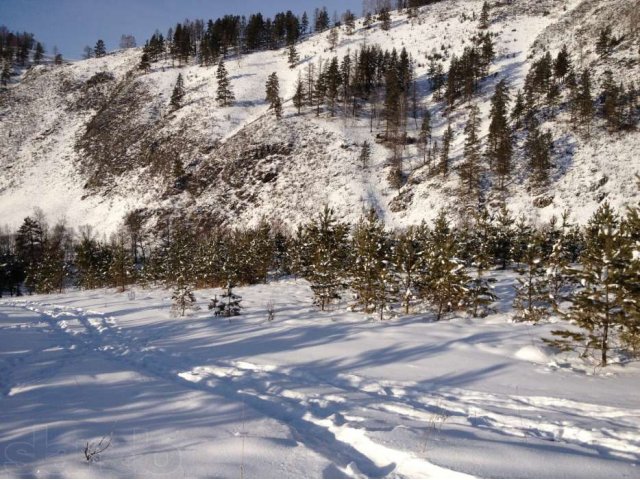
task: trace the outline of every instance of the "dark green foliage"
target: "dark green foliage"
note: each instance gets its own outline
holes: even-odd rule
[[[485,275],[487,271],[491,269],[493,262],[492,251],[495,232],[487,210],[483,208],[475,214],[473,229],[469,232],[468,247],[470,258],[470,265],[476,269],[476,276],[469,281],[468,288],[468,312],[474,317],[485,317],[490,311],[490,304],[497,300],[497,296],[494,292],[490,280]]]
[[[568,298],[568,294],[573,285],[574,273],[571,268],[572,259],[571,246],[572,239],[571,236],[572,229],[568,222],[568,212],[564,212],[560,228],[556,228],[556,223],[555,216],[552,220],[546,233],[546,244],[552,247],[546,261],[546,276],[551,306],[554,312],[560,312],[560,304]]]
[[[37,65],[41,63],[44,57],[45,50],[43,46],[40,42],[36,42],[36,45],[34,51],[33,58],[33,62],[36,66]]]
[[[386,31],[390,30],[391,26],[391,17],[390,12],[388,8],[382,8],[378,14],[378,21],[380,21],[382,30]]]
[[[602,114],[606,121],[611,131],[617,131],[622,127],[624,119],[623,118],[623,100],[624,88],[623,84],[616,84],[613,79],[612,71],[606,71],[601,94]]]
[[[292,43],[288,48],[288,63],[290,68],[292,69],[296,67],[300,60],[295,44]]]
[[[530,233],[527,238],[522,238],[526,243],[520,254],[520,262],[515,269],[520,276],[517,279],[516,293],[513,305],[515,312],[514,320],[519,321],[530,321],[535,323],[544,318],[547,314],[549,306],[549,300],[548,285],[544,277],[545,272],[543,263],[541,239],[532,233]]]
[[[412,226],[397,235],[393,251],[393,261],[398,273],[399,291],[405,313],[408,315],[411,302],[418,297],[418,291],[419,279],[423,265],[423,249],[428,230],[425,224],[418,226]]]
[[[5,87],[7,86],[10,80],[11,76],[11,65],[9,61],[7,60],[3,60],[2,63],[2,69],[0,73],[0,84]]]
[[[503,204],[494,221],[494,229],[495,235],[493,241],[493,255],[497,263],[500,264],[503,270],[507,268],[513,259],[514,233],[513,225],[514,221],[509,211]]]
[[[191,286],[186,284],[176,286],[172,294],[172,312],[176,315],[181,316],[185,316],[186,311],[189,310],[194,309],[196,303],[196,299]]]
[[[482,6],[481,15],[480,13],[479,22],[479,28],[482,29],[486,29],[489,27],[490,23],[490,9],[489,4],[485,1]]]
[[[465,135],[464,154],[464,160],[460,167],[460,178],[463,189],[466,195],[478,196],[480,185],[480,176],[482,171],[481,160],[480,140],[479,136],[480,120],[479,116],[480,112],[477,105],[471,105],[469,109],[467,122],[464,131]]]
[[[624,328],[627,322],[626,301],[629,297],[625,287],[633,273],[631,269],[631,250],[621,231],[620,217],[611,209],[608,203],[604,203],[591,218],[585,232],[585,249],[580,258],[581,268],[576,274],[582,286],[572,296],[572,305],[567,317],[581,330],[559,330],[552,332],[556,338],[548,341],[553,346],[568,349],[576,349],[581,346],[587,351],[595,350],[600,352],[600,366],[607,366],[608,355],[615,332]]]
[[[348,255],[348,248],[347,237],[349,230],[349,226],[338,221],[333,210],[326,206],[317,220],[308,224],[304,229],[303,238],[305,244],[305,253],[309,256],[305,259],[307,263],[303,275],[311,284],[315,299],[314,303],[324,310],[334,300],[339,298],[339,292],[345,285],[345,267]]]
[[[149,71],[151,67],[150,62],[150,57],[148,53],[144,51],[141,57],[140,63],[138,67],[141,71],[147,72]]]
[[[397,294],[397,290],[392,263],[390,241],[382,223],[372,208],[366,216],[361,219],[354,229],[352,245],[351,287],[357,295],[356,305],[362,308],[367,313],[378,311],[381,319],[387,306]]]
[[[295,92],[292,100],[294,106],[297,110],[298,114],[300,114],[305,102],[306,93],[304,89],[304,84],[300,75],[299,75],[296,83]]]
[[[242,309],[241,302],[243,298],[233,292],[234,284],[228,283],[222,295],[221,294],[219,300],[217,296],[212,299],[208,307],[209,310],[213,310],[215,316],[222,316],[230,318],[231,317],[240,315]]]
[[[551,151],[553,147],[553,140],[550,131],[545,132],[541,132],[537,122],[534,118],[530,124],[527,138],[525,144],[525,153],[529,161],[529,165],[532,172],[532,180],[534,183],[543,184],[548,181],[549,173],[551,166]]]
[[[487,138],[487,145],[486,154],[491,167],[498,179],[497,186],[499,190],[504,190],[507,182],[511,174],[512,168],[513,141],[511,132],[508,122],[508,113],[509,95],[508,88],[505,81],[501,80],[496,86],[495,92],[491,100],[490,121],[489,130]]]
[[[427,154],[431,141],[432,135],[431,114],[429,108],[425,109],[423,118],[419,134],[419,144],[418,142],[419,149],[422,153],[423,161],[427,165]]]
[[[607,57],[611,54],[612,48],[617,44],[617,39],[612,35],[612,31],[611,26],[607,25],[605,28],[601,29],[597,40],[595,49],[597,54],[601,56],[602,58]]]
[[[277,119],[280,119],[282,116],[282,100],[279,94],[279,82],[278,77],[276,72],[273,72],[268,78],[266,85],[266,100],[269,105],[269,110],[272,110]]]
[[[440,153],[438,168],[438,172],[444,176],[447,176],[449,171],[449,164],[450,160],[449,155],[452,139],[453,141],[453,130],[450,123],[449,123],[444,133],[442,140],[442,149]]]
[[[235,99],[230,83],[225,65],[222,57],[218,64],[216,75],[217,82],[216,99],[217,102],[220,107],[228,107],[232,105]]]
[[[594,102],[593,100],[590,70],[584,69],[581,75],[576,88],[572,106],[576,114],[579,123],[587,126],[587,134],[590,132],[590,125],[595,112]]]
[[[426,254],[426,275],[421,278],[421,293],[434,307],[436,311],[436,321],[440,320],[446,313],[458,310],[464,307],[468,292],[469,278],[465,270],[463,261],[459,258],[459,249],[457,240],[449,225],[445,212],[441,211],[436,219],[429,237],[429,248]]]
[[[86,289],[92,289],[104,287],[109,285],[109,270],[112,263],[112,253],[108,246],[96,240],[91,231],[88,229],[81,232],[80,242],[75,245],[75,264],[77,271],[76,282],[79,287]]]
[[[171,96],[170,105],[174,110],[176,110],[182,107],[182,104],[185,93],[183,78],[181,73],[179,73]]]
[[[560,80],[564,80],[566,76],[573,68],[570,55],[566,45],[563,45],[556,58],[553,65],[554,72],[554,76]]]
[[[104,41],[100,38],[96,43],[95,47],[94,48],[94,52],[93,52],[95,57],[98,58],[102,57],[106,55],[106,47]]]
[[[371,157],[371,147],[368,141],[365,140],[362,145],[359,158],[360,161],[363,169],[366,169],[369,165],[369,164]]]
[[[522,122],[524,114],[526,109],[524,96],[522,91],[518,90],[514,104],[511,113],[511,118],[513,122],[515,129],[521,129],[523,124]]]

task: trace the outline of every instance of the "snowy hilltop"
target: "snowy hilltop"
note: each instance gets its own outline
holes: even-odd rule
[[[127,49],[73,63],[36,65],[10,80],[0,96],[0,214],[13,229],[38,206],[54,221],[64,217],[71,226],[89,224],[107,233],[115,230],[128,212],[139,211],[150,227],[174,217],[190,217],[198,224],[252,226],[265,219],[294,227],[329,203],[344,219],[355,220],[371,206],[393,228],[433,219],[441,208],[462,214],[483,204],[494,210],[506,203],[516,216],[523,212],[534,223],[546,221],[570,208],[572,220],[582,224],[606,198],[615,207],[636,204],[640,197],[634,176],[640,169],[634,149],[639,144],[637,94],[640,77],[638,24],[633,1],[555,0],[490,3],[485,13],[481,1],[446,0],[346,21],[312,34],[299,28],[295,41],[276,42],[269,48],[249,43],[247,26],[243,40],[231,40],[220,53],[208,47],[208,26],[186,25],[193,39],[183,55],[175,38],[154,35],[146,48]],[[493,115],[495,92],[498,85],[505,88],[504,120],[509,131],[507,165],[500,158]],[[265,94],[267,79],[276,72],[283,115],[277,119]],[[223,60],[230,101],[220,101],[219,59]],[[469,147],[465,131],[472,108],[476,107],[475,144]],[[580,95],[590,94],[592,111],[580,110]],[[183,91],[178,105],[171,102],[179,75]],[[557,70],[558,56],[564,50],[569,71]],[[390,71],[406,68],[406,78],[389,79]],[[583,81],[585,70],[589,75],[587,93]]]

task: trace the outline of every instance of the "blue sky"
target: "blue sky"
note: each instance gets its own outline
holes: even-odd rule
[[[109,49],[117,48],[121,34],[133,34],[140,46],[157,28],[165,34],[169,27],[185,18],[214,18],[226,14],[246,15],[260,11],[264,14],[271,15],[276,12],[290,10],[300,15],[305,9],[311,17],[315,7],[327,6],[331,16],[335,10],[341,13],[349,8],[359,15],[362,9],[362,0],[243,0],[239,1],[221,0],[0,0],[0,23],[12,30],[33,32],[50,54],[55,44],[66,59],[80,59],[84,45],[94,46],[98,38],[102,38]]]

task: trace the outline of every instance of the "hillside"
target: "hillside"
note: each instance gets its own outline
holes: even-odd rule
[[[445,112],[443,101],[435,101],[428,72],[428,55],[441,53],[445,68],[453,55],[459,56],[477,29],[481,1],[448,0],[421,8],[417,20],[394,11],[390,31],[383,31],[378,21],[368,30],[360,19],[352,36],[341,30],[336,51],[329,51],[328,32],[308,37],[296,45],[301,59],[296,68],[288,68],[286,49],[231,56],[225,61],[237,102],[231,107],[221,108],[215,103],[216,66],[182,65],[168,58],[153,63],[149,72],[138,70],[142,49],[130,49],[62,66],[36,66],[0,96],[0,215],[13,228],[37,206],[53,221],[65,217],[71,226],[90,224],[105,232],[115,230],[126,212],[140,208],[152,226],[158,219],[191,216],[198,222],[254,225],[260,218],[277,219],[293,227],[329,202],[346,220],[356,220],[365,207],[374,207],[389,226],[398,227],[433,218],[440,209],[463,212],[467,205],[458,198],[458,167],[462,161],[466,104]],[[522,0],[492,5],[490,30],[494,35],[496,56],[472,100],[481,109],[481,136],[486,136],[491,97],[498,82],[505,78],[512,96],[522,87],[530,67],[546,48],[554,57],[564,43],[570,48],[576,68],[592,69],[595,93],[599,92],[603,72],[611,69],[616,81],[640,84],[639,40],[630,11],[634,1],[615,0],[603,6],[595,0],[546,0],[533,3]],[[442,137],[448,117],[455,132],[451,150],[451,173],[446,177],[434,175],[424,166],[416,145],[407,144],[402,151],[403,184],[399,189],[389,184],[391,148],[376,139],[385,127],[379,118],[372,122],[365,107],[358,118],[306,108],[298,116],[291,100],[298,75],[304,77],[307,66],[352,54],[364,44],[399,50],[405,47],[413,59],[420,106],[432,110],[434,139]],[[634,151],[640,143],[637,128],[609,134],[602,118],[595,117],[589,137],[574,127],[563,101],[546,113],[541,127],[551,131],[554,143],[548,184],[531,187],[523,151],[524,135],[517,135],[513,174],[506,191],[497,193],[483,183],[482,200],[493,209],[504,202],[516,214],[523,213],[534,221],[544,221],[570,207],[573,219],[583,223],[605,198],[616,208],[637,203],[640,197],[634,177],[640,170]],[[276,122],[264,99],[264,85],[270,72],[278,72],[285,117]],[[616,17],[626,20],[612,23],[613,33],[623,39],[606,59],[594,52],[599,31]],[[169,107],[169,98],[179,72],[184,76],[186,95],[183,107],[173,112]],[[370,165],[364,170],[358,157],[364,140],[373,145]],[[418,121],[407,119],[407,137],[418,137]],[[177,161],[184,165],[185,176],[177,180],[172,172]]]

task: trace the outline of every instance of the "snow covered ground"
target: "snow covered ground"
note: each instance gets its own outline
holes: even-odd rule
[[[240,289],[246,307],[242,316],[229,320],[212,317],[205,307],[213,291],[196,292],[201,310],[185,318],[172,318],[168,291],[135,289],[135,294],[100,290],[2,300],[0,307],[0,476],[11,477],[455,477],[640,477],[640,438],[639,363],[617,364],[602,370],[568,355],[552,355],[540,341],[554,325],[512,324],[508,316],[513,291],[513,274],[497,272],[498,313],[481,320],[461,316],[434,324],[430,313],[401,316],[383,323],[347,310],[343,304],[324,314],[311,307],[311,293],[305,281],[286,280]],[[96,442],[109,435],[113,445],[91,464],[81,454],[86,442]],[[271,300],[276,306],[275,320],[267,322],[266,305]]]

